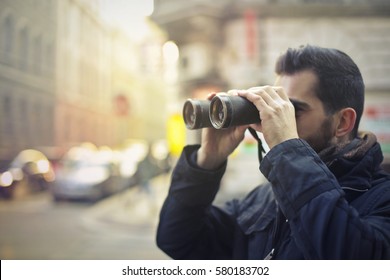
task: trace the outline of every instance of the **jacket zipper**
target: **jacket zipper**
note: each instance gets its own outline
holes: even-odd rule
[[[276,244],[280,236],[280,230],[281,216],[281,212],[280,208],[277,208],[276,222],[272,236],[272,248],[270,252],[268,253],[264,259],[265,260],[272,260],[275,254],[275,250]]]
[[[267,255],[264,259],[265,260],[271,260],[273,258],[274,252],[275,249],[273,247],[272,249]]]

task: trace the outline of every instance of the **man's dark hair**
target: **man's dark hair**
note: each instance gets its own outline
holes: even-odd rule
[[[304,70],[312,70],[318,79],[318,83],[315,92],[317,96],[323,104],[325,113],[330,115],[344,108],[349,107],[353,108],[356,112],[357,116],[355,125],[352,132],[354,137],[356,137],[360,121],[364,107],[364,83],[359,69],[352,59],[345,53],[336,49],[318,47],[316,46],[306,45],[296,49],[289,48],[285,53],[280,56],[276,64],[276,73],[279,75],[291,75]]]

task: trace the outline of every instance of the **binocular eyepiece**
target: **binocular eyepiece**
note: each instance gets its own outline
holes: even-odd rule
[[[258,123],[260,122],[259,112],[252,102],[243,97],[224,94],[213,96],[212,100],[203,100],[189,99],[184,103],[183,110],[183,116],[187,129],[198,129],[206,127],[213,127],[217,129],[229,128],[229,127],[249,124]]]

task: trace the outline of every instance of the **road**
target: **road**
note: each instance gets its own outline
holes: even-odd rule
[[[54,259],[75,260],[88,259],[92,260],[145,259],[165,259],[169,258],[157,248],[154,241],[155,236],[156,220],[150,215],[154,213],[136,213],[148,208],[147,195],[134,189],[93,204],[80,202],[67,202],[55,203],[49,193],[33,194],[14,200],[8,201],[0,200],[0,259],[24,259],[31,260],[38,259],[49,260]],[[132,211],[137,217],[128,217],[128,223],[115,222],[115,219],[108,219],[107,215],[114,214],[127,204],[138,201],[137,205]],[[117,201],[122,201],[119,209]],[[135,207],[128,204],[128,209]]]

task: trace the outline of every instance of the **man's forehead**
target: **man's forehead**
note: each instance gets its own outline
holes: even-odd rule
[[[305,98],[316,98],[315,91],[317,84],[318,79],[316,75],[312,71],[308,70],[304,70],[290,75],[284,74],[277,76],[275,80],[275,86],[279,86],[283,87],[289,97],[298,99]]]

